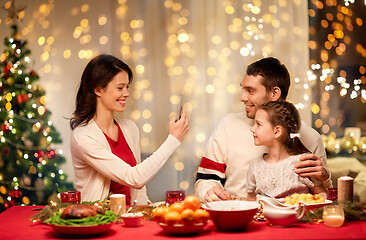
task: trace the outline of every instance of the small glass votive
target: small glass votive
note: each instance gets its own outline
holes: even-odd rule
[[[61,199],[61,203],[80,203],[81,201],[81,193],[78,191],[65,191],[60,193]]]
[[[184,200],[185,198],[185,191],[183,190],[175,190],[173,191],[166,191],[165,198],[166,203],[169,204],[169,205],[174,203],[175,202],[179,202]]]
[[[328,206],[324,206],[323,213],[323,220],[325,225],[331,227],[339,227],[343,225],[345,219],[343,207],[338,205],[326,205]]]
[[[327,191],[327,199],[332,201],[334,201],[332,202],[337,201],[338,197],[337,191],[339,190],[336,188],[328,188]]]

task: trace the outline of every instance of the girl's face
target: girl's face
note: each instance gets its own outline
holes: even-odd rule
[[[275,130],[269,120],[269,117],[266,111],[260,109],[256,111],[253,128],[252,126],[251,131],[253,134],[254,140],[254,144],[258,146],[265,146],[269,147],[272,144],[275,137]]]
[[[121,71],[109,82],[105,88],[96,88],[95,92],[99,98],[100,104],[96,106],[103,108],[108,111],[124,112],[126,103],[126,98],[129,97],[128,86],[129,88],[129,82],[128,75],[125,71]]]

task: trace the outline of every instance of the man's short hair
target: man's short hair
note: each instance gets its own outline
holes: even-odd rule
[[[246,74],[250,76],[255,76],[260,75],[262,78],[262,84],[266,89],[267,91],[271,91],[275,87],[279,87],[281,91],[281,99],[285,100],[288,94],[289,89],[290,85],[290,76],[288,71],[285,65],[281,63],[278,59],[271,57],[266,57],[268,58],[263,58],[251,64],[247,67]]]

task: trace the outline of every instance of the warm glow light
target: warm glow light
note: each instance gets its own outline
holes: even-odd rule
[[[47,101],[47,97],[46,96],[42,96],[40,99],[40,103],[43,105],[45,105]]]
[[[81,7],[81,12],[85,12],[84,13],[88,11],[89,9],[89,4],[83,4]]]
[[[189,38],[188,34],[186,33],[182,33],[178,35],[178,41],[182,43],[187,42]]]
[[[102,45],[104,45],[108,43],[108,37],[106,36],[101,36],[99,39],[99,43]]]
[[[145,67],[142,65],[137,65],[135,69],[136,73],[141,74],[143,74],[145,70]]]
[[[38,43],[41,47],[45,42],[45,37],[39,37],[38,39]]]
[[[317,104],[313,103],[311,107],[311,112],[312,110],[313,114],[318,114],[320,110],[319,106]]]
[[[102,16],[99,16],[98,20],[98,24],[102,26],[106,24],[107,22],[107,17],[104,15],[100,15]]]
[[[235,10],[234,9],[232,6],[227,6],[225,7],[225,11],[227,14],[231,14],[230,15],[234,13]]]
[[[143,125],[143,131],[146,133],[150,133],[152,131],[152,127],[151,124],[146,123],[146,124]]]
[[[184,168],[184,163],[182,162],[177,162],[175,165],[175,169],[178,171],[182,171]]]
[[[63,57],[66,59],[70,58],[71,56],[71,51],[69,50],[65,50],[63,53]]]
[[[196,134],[196,141],[199,142],[204,142],[206,139],[206,135],[203,133],[200,133]]]
[[[48,45],[52,45],[54,42],[54,37],[50,36],[52,37],[48,37],[47,39],[47,43]]]
[[[145,119],[147,119],[151,118],[151,111],[149,110],[144,110],[142,113],[142,117]]]

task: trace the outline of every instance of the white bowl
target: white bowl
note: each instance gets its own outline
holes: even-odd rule
[[[210,213],[210,216],[215,225],[218,230],[225,231],[245,231],[252,220],[257,211],[260,206],[258,202],[254,201],[216,201],[214,202],[209,202],[202,205],[202,209],[203,208]]]
[[[143,214],[141,213],[126,213],[121,216],[125,225],[125,226],[130,227],[137,227],[141,226],[141,225],[143,218]]]

